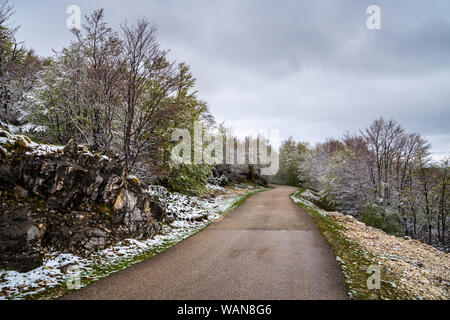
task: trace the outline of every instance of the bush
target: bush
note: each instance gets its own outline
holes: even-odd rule
[[[212,175],[209,177],[208,182],[214,185],[218,185],[222,187],[224,187],[231,184],[231,183],[236,182],[237,178],[235,174],[233,174],[232,170],[231,165],[214,165],[211,170],[212,170]]]
[[[378,206],[367,206],[358,213],[358,220],[364,223],[369,226],[382,230],[391,235],[400,236],[404,235],[401,227],[401,223],[399,215],[397,213],[385,208]]]
[[[321,192],[320,197],[320,203],[317,205],[327,211],[335,211],[336,209],[334,202],[330,197],[330,196],[324,193],[322,194]]]
[[[172,191],[177,192],[188,195],[203,195],[206,191],[206,186],[208,179],[212,175],[211,167],[207,165],[201,164],[203,165],[181,164],[182,165],[173,166],[170,171],[170,174],[167,180],[168,184],[168,188]]]

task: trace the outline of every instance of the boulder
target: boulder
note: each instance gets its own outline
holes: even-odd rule
[[[147,238],[159,231],[158,219],[160,219],[159,214],[156,217],[151,211],[151,200],[142,190],[139,186],[129,184],[126,188],[122,188],[114,203],[112,220],[114,225],[117,229],[117,231],[122,238],[128,237],[132,237],[136,239]]]
[[[44,230],[40,229],[36,221],[31,217],[31,213],[23,207],[17,206],[9,206],[5,203],[0,204],[0,268],[15,270],[22,272],[28,271],[41,265],[43,257],[41,250],[41,242]]]
[[[8,166],[0,166],[0,191],[4,191],[11,190],[16,185],[15,183],[15,179],[13,175],[13,173],[10,167]]]

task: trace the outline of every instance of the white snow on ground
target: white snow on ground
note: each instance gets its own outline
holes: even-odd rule
[[[314,199],[320,199],[309,190],[307,190],[301,193],[297,192],[297,193],[291,196],[292,199],[295,203],[300,204],[314,210],[323,216],[328,216],[329,214],[328,212],[318,207],[312,202],[309,200]]]
[[[82,282],[81,287],[92,281],[98,280],[141,261],[138,257],[148,254],[147,258],[162,251],[175,244],[184,240],[218,219],[240,199],[247,194],[258,189],[253,187],[245,189],[244,184],[237,188],[248,191],[241,196],[232,196],[225,194],[216,198],[213,202],[200,200],[194,197],[189,197],[175,193],[170,193],[162,187],[154,186],[149,187],[150,194],[157,197],[165,205],[168,212],[175,220],[169,225],[164,225],[161,234],[156,235],[153,239],[143,240],[128,239],[95,254],[88,258],[83,258],[70,254],[63,254],[53,250],[44,257],[44,265],[27,273],[20,273],[13,271],[0,271],[0,300],[13,299],[24,299],[50,288],[66,284],[68,279],[72,279],[76,274],[63,272],[67,267],[72,265],[79,269]]]
[[[320,198],[310,190],[307,190],[305,191],[301,194],[302,199],[303,198],[305,198],[311,201],[320,201]]]
[[[8,128],[9,132],[17,134],[18,133],[24,133],[32,131],[33,132],[44,132],[46,131],[46,127],[38,125],[34,125],[29,123],[19,126],[16,126],[11,124],[7,124],[1,121],[0,122],[0,126],[7,128]]]
[[[27,137],[22,135],[14,134],[8,132],[0,128],[0,146],[1,150],[8,154],[8,150],[4,148],[8,145],[13,146],[19,141],[25,147],[32,149],[24,154],[28,155],[36,155],[41,157],[48,154],[62,152],[65,147],[45,144],[39,144],[32,141]],[[81,145],[81,150],[83,154],[92,157],[96,157],[88,149],[86,146]],[[104,155],[97,155],[102,159],[106,161],[111,161],[111,159]]]
[[[201,219],[207,216],[208,212],[202,205],[203,202],[199,200],[195,197],[190,197],[177,193],[172,193],[167,191],[164,187],[158,186],[149,186],[149,194],[159,199],[161,206],[162,204],[167,215],[171,218],[182,221]]]
[[[32,154],[34,155],[43,156],[50,153],[54,153],[62,151],[65,148],[61,146],[57,146],[42,144],[38,144],[31,141],[28,137],[19,135],[12,134],[4,130],[0,129],[1,136],[0,137],[0,146],[9,144],[10,145],[15,145],[17,141],[21,141],[23,145],[27,147],[33,149],[25,154],[29,155]],[[2,147],[2,150],[6,153],[6,149]]]
[[[214,191],[225,192],[226,194],[227,190],[225,188],[215,185],[211,184],[207,184],[206,186],[208,190],[212,191],[213,193]]]

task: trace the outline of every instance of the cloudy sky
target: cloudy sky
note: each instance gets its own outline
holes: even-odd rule
[[[144,15],[159,26],[160,41],[165,48],[170,48],[172,57],[189,64],[198,80],[197,85],[201,98],[207,100],[216,119],[238,129],[280,129],[282,137],[293,137],[313,143],[322,141],[331,136],[340,137],[347,131],[355,132],[367,126],[377,117],[394,118],[411,132],[419,132],[433,144],[433,156],[437,159],[450,153],[450,1],[378,0],[310,0],[144,0],[115,1],[11,0],[16,9],[15,21],[22,26],[17,36],[41,55],[46,56],[68,44],[73,39],[66,25],[68,5],[78,5],[85,15],[98,8],[105,8],[106,20],[116,29],[126,20],[131,24]],[[382,30],[369,30],[366,25],[368,6],[374,4],[381,8]]]

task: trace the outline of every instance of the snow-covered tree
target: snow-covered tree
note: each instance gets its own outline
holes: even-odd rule
[[[336,208],[342,212],[357,216],[365,222],[396,234],[405,234],[432,243],[437,239],[442,243],[448,242],[448,160],[439,165],[432,162],[429,157],[430,144],[417,133],[410,134],[394,120],[387,121],[381,118],[374,121],[369,128],[354,136],[347,134],[340,140],[332,139],[305,151],[298,167],[299,179],[303,181],[303,185],[320,192],[324,198],[333,203]]]
[[[38,79],[38,72],[41,68],[42,62],[34,53],[32,50],[25,49],[22,44],[16,40],[15,35],[18,28],[10,24],[10,20],[14,13],[14,8],[10,5],[8,0],[0,0],[0,108],[0,120],[5,125],[9,126],[11,131],[21,131],[27,123],[28,109],[30,94]]]

